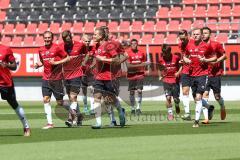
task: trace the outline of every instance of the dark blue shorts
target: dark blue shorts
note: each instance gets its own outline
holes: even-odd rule
[[[77,77],[77,78],[68,79],[64,80],[64,85],[66,88],[67,95],[68,94],[70,94],[70,92],[75,92],[73,93],[79,94],[81,86],[81,77]]]
[[[179,98],[180,92],[180,87],[179,83],[172,83],[174,84],[163,82],[164,92],[165,90],[165,96],[172,96],[174,98]]]
[[[208,81],[208,77],[206,76],[199,76],[197,77],[191,77],[191,87],[193,95],[199,94],[203,94],[205,92],[207,85]]]
[[[0,89],[1,97],[3,100],[16,100],[16,96],[14,86],[8,87],[1,87],[0,85]]]
[[[190,87],[191,85],[191,77],[187,74],[182,74],[181,77],[181,81],[182,87]]]
[[[99,92],[103,94],[103,95],[106,94],[110,94],[116,96],[117,96],[117,91],[118,93],[117,86],[115,80],[95,80],[93,85],[94,89],[94,93],[99,93]]]
[[[210,91],[211,88],[213,91],[213,93],[221,93],[221,76],[216,76],[214,77],[208,77],[208,82],[206,87],[206,91]]]
[[[129,80],[128,91],[136,90],[140,89],[138,90],[143,90],[143,87],[144,79],[140,79],[138,80]]]

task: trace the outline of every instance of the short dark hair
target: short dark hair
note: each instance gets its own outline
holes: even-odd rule
[[[134,41],[138,43],[138,40],[137,39],[133,39],[132,38],[131,43]]]
[[[97,31],[95,30],[99,30],[101,35],[102,35],[105,40],[107,36],[104,28],[100,27],[98,27],[94,30]]]
[[[72,36],[71,35],[71,34],[70,30],[64,30],[62,33],[62,37],[64,34]]]
[[[178,35],[188,35],[188,34],[187,30],[183,29],[179,31]]]
[[[162,53],[171,52],[171,46],[168,44],[163,44],[162,47]]]
[[[54,36],[54,34],[50,31],[45,31],[43,34],[43,38],[44,36],[44,35],[48,33],[51,34],[52,39]]]
[[[205,26],[207,27],[203,27],[202,30],[208,30],[211,35],[212,31],[209,27]]]
[[[200,30],[200,31],[202,35],[203,31],[202,28],[194,28],[193,27],[192,32],[196,30]]]

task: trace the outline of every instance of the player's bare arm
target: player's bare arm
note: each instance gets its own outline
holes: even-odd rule
[[[1,62],[0,65],[1,67],[10,69],[11,70],[16,70],[17,66],[16,61],[12,61],[14,62],[4,63],[6,62]]]
[[[58,61],[54,61],[54,59],[51,59],[49,62],[50,64],[55,65],[63,64],[69,61],[70,60],[70,56],[67,55],[64,59]]]

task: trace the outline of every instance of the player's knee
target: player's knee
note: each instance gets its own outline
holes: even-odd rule
[[[167,96],[166,99],[168,103],[170,102],[171,104],[171,96]]]
[[[217,101],[221,99],[221,98],[220,94],[214,94],[215,98]]]
[[[62,100],[57,100],[56,103],[57,101],[57,105],[62,106],[63,106],[64,101]]]
[[[138,94],[142,94],[142,90],[139,89],[137,90]]]
[[[43,102],[45,103],[49,103],[50,101],[50,97],[46,96],[43,98]]]
[[[135,93],[136,92],[132,90],[131,92],[130,90],[130,95],[134,95]]]

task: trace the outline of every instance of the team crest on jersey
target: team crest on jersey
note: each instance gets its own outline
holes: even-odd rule
[[[12,73],[18,72],[19,69],[21,64],[21,55],[16,53],[14,53],[15,60],[17,65],[17,69],[11,72],[14,72]]]
[[[49,53],[51,52],[47,51],[45,53],[46,56],[50,54]]]

